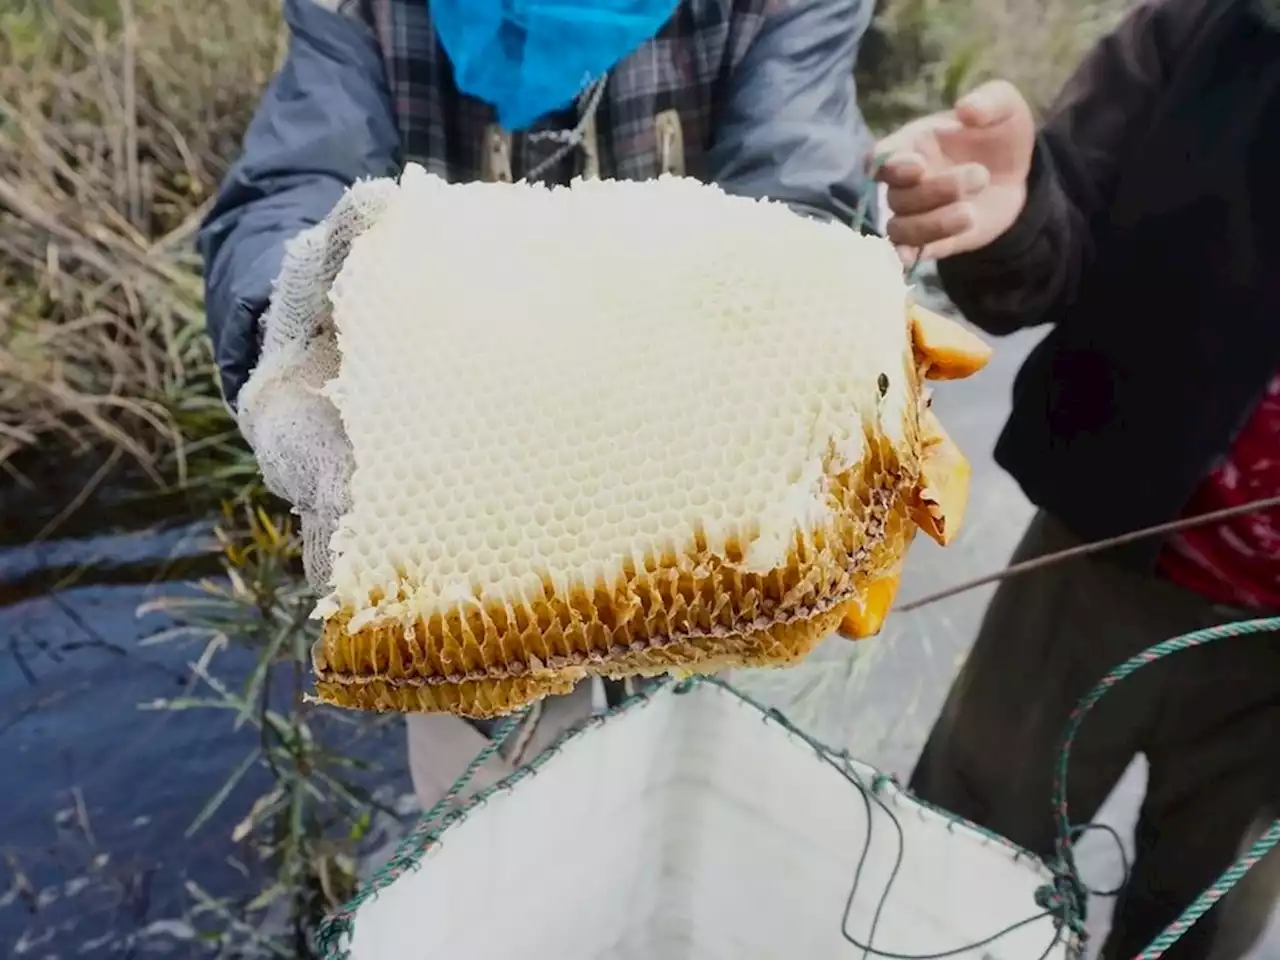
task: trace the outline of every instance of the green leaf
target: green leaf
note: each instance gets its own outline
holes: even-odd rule
[[[244,690],[244,703],[234,722],[233,729],[239,730],[245,722],[252,720],[268,673],[273,666],[281,649],[289,638],[288,630],[281,629],[276,631],[265,649],[259,654],[257,662]]]
[[[371,822],[371,816],[370,811],[364,810],[352,825],[349,834],[349,839],[353,842],[357,842],[364,838],[370,828]]]
[[[189,840],[200,828],[220,807],[237,785],[257,762],[261,754],[261,750],[255,747],[232,772],[222,786],[209,800],[186,831],[185,835]]]
[[[276,883],[263,890],[246,905],[244,909],[246,913],[256,912],[264,909],[286,892],[285,888],[282,884]]]
[[[965,92],[971,78],[977,74],[981,59],[981,48],[975,40],[956,49],[944,66],[942,85],[942,95],[945,103],[952,104]]]
[[[204,698],[182,697],[183,698],[162,699],[146,703],[139,704],[138,708],[144,710],[163,710],[178,711],[194,709],[236,709],[238,704],[211,698]]]

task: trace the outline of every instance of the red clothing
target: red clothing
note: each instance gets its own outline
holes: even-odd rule
[[[1197,527],[1174,536],[1160,554],[1157,570],[1171,581],[1213,601],[1248,608],[1280,611],[1280,510],[1271,510],[1235,516],[1221,523]],[[1213,470],[1183,512],[1188,517],[1244,504],[1280,493],[1280,375],[1276,375],[1226,460]]]

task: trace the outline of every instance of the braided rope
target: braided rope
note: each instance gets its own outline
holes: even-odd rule
[[[1176,920],[1165,929],[1143,952],[1136,956],[1133,960],[1157,960],[1248,873],[1251,868],[1280,843],[1280,820],[1275,820],[1270,827],[1252,846],[1248,852],[1229,868]]]
[[[1231,623],[1203,629],[1161,642],[1134,656],[1107,673],[1080,702],[1072,713],[1061,741],[1053,791],[1053,801],[1058,830],[1056,857],[1049,865],[1055,876],[1055,883],[1038,894],[1037,901],[1060,911],[1064,922],[1082,936],[1088,890],[1080,881],[1074,855],[1074,841],[1086,827],[1073,827],[1070,823],[1067,805],[1067,773],[1071,749],[1085,717],[1101,698],[1121,681],[1138,670],[1170,655],[1224,639],[1267,633],[1280,633],[1280,616]],[[1157,960],[1241,880],[1253,866],[1280,843],[1280,820],[1276,820],[1266,832],[1143,951],[1132,960]]]
[[[531,182],[537,179],[583,144],[588,124],[595,117],[607,86],[608,78],[607,73],[590,85],[580,98],[581,106],[579,118],[571,129],[537,131],[526,135],[532,141],[549,141],[557,143],[558,147],[547,157],[527,172],[523,179]]]

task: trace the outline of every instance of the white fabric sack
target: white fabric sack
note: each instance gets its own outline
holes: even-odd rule
[[[942,954],[970,960],[1065,960],[1069,944],[1034,898],[1051,874],[1034,857],[920,804],[865,766],[818,752],[813,743],[739,695],[710,681],[680,693],[670,684],[573,734],[490,793],[481,793],[421,851],[413,850],[416,869],[385,871],[381,888],[353,905],[348,935],[338,942],[352,960],[505,960],[514,956],[536,960],[764,960],[853,960],[884,953],[909,956]],[[868,954],[841,934],[843,926],[852,939],[875,948]]]

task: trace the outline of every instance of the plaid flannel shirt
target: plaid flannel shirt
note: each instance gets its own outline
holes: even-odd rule
[[[610,71],[595,119],[600,177],[643,180],[664,172],[657,118],[674,111],[679,121],[685,173],[705,177],[704,157],[713,137],[716,104],[777,0],[693,0],[683,3],[660,33]],[[458,92],[447,57],[435,36],[426,0],[353,0],[345,7],[347,14],[360,16],[374,28],[383,54],[390,91],[403,144],[404,157],[453,182],[485,178],[487,149],[495,119],[491,107]],[[510,172],[516,180],[541,167],[561,144],[545,133],[571,126],[581,118],[585,97],[575,110],[547,117],[524,134],[510,137]],[[583,151],[573,151],[537,179],[563,182],[583,172]]]
[[[453,182],[492,178],[495,149],[504,153],[498,174],[562,183],[583,172],[612,178],[647,179],[669,170],[716,182],[728,192],[783,201],[810,215],[851,221],[866,182],[864,165],[872,140],[857,109],[853,70],[858,43],[871,18],[873,0],[684,0],[660,33],[614,67],[586,115],[587,100],[515,137],[497,130],[491,108],[459,92],[432,26],[428,0],[283,0],[291,45],[246,134],[243,151],[225,178],[198,240],[205,263],[208,326],[229,405],[258,359],[258,321],[267,304],[289,238],[324,218],[345,189],[359,178],[394,175],[409,160]],[[591,123],[588,149],[562,149],[563,131]]]

